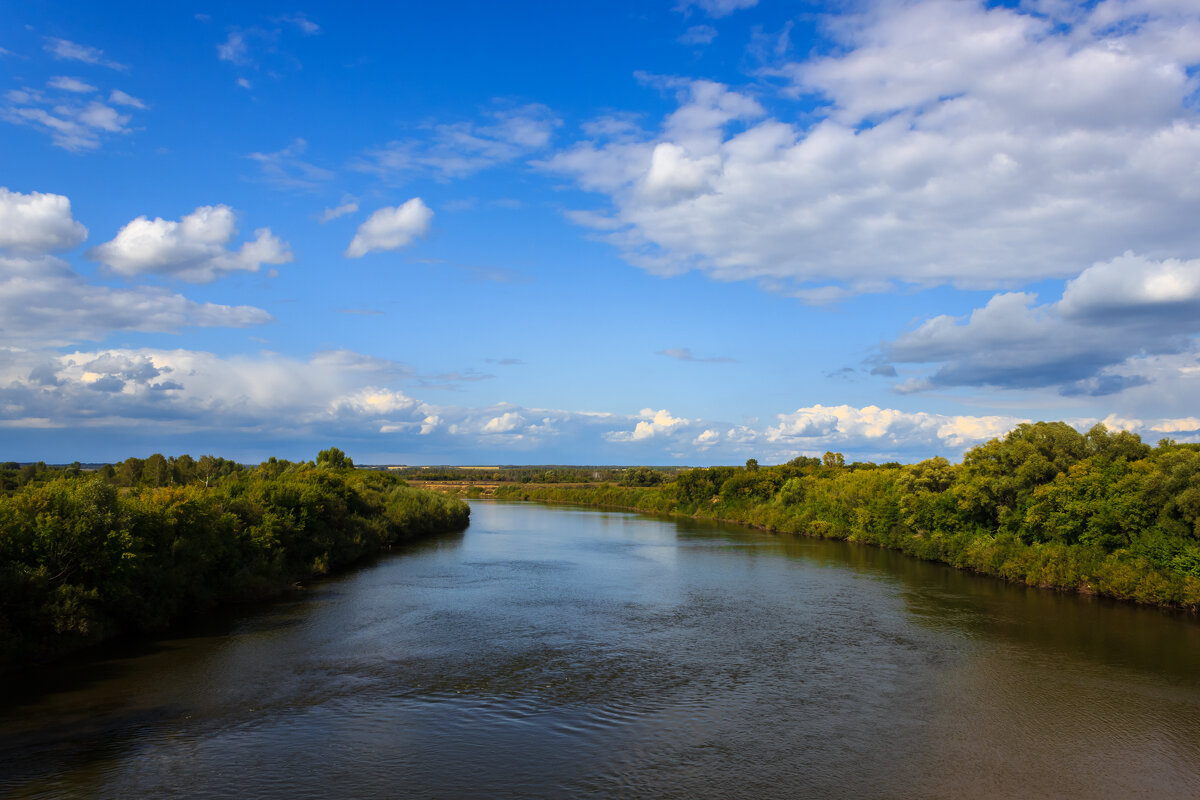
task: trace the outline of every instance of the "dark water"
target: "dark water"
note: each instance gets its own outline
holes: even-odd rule
[[[1190,798],[1200,796],[1200,623],[1185,616],[1015,587],[869,548],[605,512],[479,502],[467,533],[424,543],[269,607],[247,610],[152,645],[117,647],[23,685],[10,682],[0,714],[0,793],[18,797],[605,797]]]

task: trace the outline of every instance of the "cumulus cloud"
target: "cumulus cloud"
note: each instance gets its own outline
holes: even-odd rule
[[[437,407],[418,400],[394,385],[413,376],[407,365],[350,351],[320,352],[304,360],[272,353],[226,356],[200,351],[114,348],[57,353],[29,350],[0,351],[0,425],[126,430],[133,427],[175,436],[182,431],[200,431],[215,436],[253,432],[258,442],[272,437],[335,436],[371,441],[379,448],[381,435],[421,448],[419,441],[433,440],[434,453],[461,446],[532,447],[558,436],[558,426],[594,429],[609,424],[607,415],[526,409],[503,404],[484,408]]]
[[[964,449],[970,445],[1002,435],[1020,423],[1030,420],[1004,416],[951,416],[921,412],[912,413],[872,406],[857,408],[848,405],[832,406],[817,405],[798,409],[792,413],[778,415],[779,424],[766,428],[765,437],[771,443],[793,443],[807,450],[840,449],[848,444],[860,447],[866,444],[882,452],[895,452],[924,447],[933,452]]]
[[[399,206],[381,208],[374,212],[360,226],[345,252],[345,257],[358,258],[372,252],[395,250],[410,244],[414,239],[425,235],[429,230],[433,213],[420,198],[413,198]]]
[[[409,418],[419,413],[419,404],[403,393],[371,382],[390,379],[399,365],[384,362],[365,369],[357,354],[319,353],[306,360],[271,354],[223,357],[197,350],[107,349],[51,355],[40,353],[15,354],[0,369],[0,393],[10,410],[9,415],[37,412],[59,424],[125,425],[136,419],[150,426],[165,422],[215,431],[225,426],[238,430],[311,425],[341,419],[377,429],[381,420]]]
[[[933,318],[885,345],[884,354],[894,363],[937,364],[931,375],[900,386],[905,391],[958,386],[1016,388],[1020,389],[1054,387],[1064,394],[1095,396],[1113,394],[1151,381],[1150,374],[1139,374],[1137,367],[1149,355],[1184,353],[1194,349],[1193,335],[1200,333],[1200,260],[1153,260],[1129,253],[1109,261],[1095,264],[1067,283],[1059,301],[1038,305],[1032,292],[999,293],[964,319],[943,315]]]
[[[126,224],[113,240],[93,248],[86,253],[89,259],[101,262],[115,273],[128,277],[151,273],[165,275],[192,283],[207,283],[234,271],[257,271],[262,264],[280,264],[290,262],[293,257],[289,247],[266,228],[256,229],[254,240],[245,242],[235,251],[226,247],[237,233],[235,216],[232,209],[224,205],[200,207],[177,221],[141,216]]]
[[[83,225],[73,219],[68,197],[38,192],[24,194],[0,188],[0,343],[9,346],[40,347],[70,344],[82,340],[100,340],[115,331],[174,332],[186,326],[237,327],[267,323],[272,317],[263,310],[248,306],[233,306],[195,302],[160,288],[148,287],[117,289],[89,284],[63,261],[49,254],[77,247],[88,234]]]
[[[73,218],[69,198],[56,194],[36,192],[24,194],[0,186],[0,249],[21,252],[51,253],[65,251],[77,246],[86,239],[87,229]]]
[[[515,412],[507,412],[488,420],[483,427],[483,433],[510,433],[519,428],[525,424],[525,419]]]
[[[609,441],[618,442],[636,442],[671,433],[681,429],[691,424],[691,420],[672,416],[666,409],[655,411],[647,407],[641,411],[637,423],[632,431],[612,431],[605,436]]]
[[[748,95],[705,81],[658,83],[679,93],[679,106],[654,133],[589,139],[556,154],[542,165],[610,201],[599,230],[632,263],[661,275],[697,268],[721,280],[758,279],[769,288],[818,302],[900,283],[1001,287],[1049,277],[1067,277],[1131,249],[1153,259],[1189,257],[1200,251],[1200,121],[1195,110],[1196,70],[1200,63],[1200,11],[1187,4],[1126,2],[1044,7],[1040,11],[971,2],[872,3],[864,13],[830,19],[827,30],[835,46],[825,55],[771,68],[796,97],[796,114],[771,116]]]
[[[945,415],[869,407],[813,405],[778,415],[770,425],[739,425],[675,416],[665,410],[645,409],[636,415],[530,408],[507,404],[473,408],[430,404],[397,385],[414,377],[406,365],[350,351],[330,351],[302,359],[271,353],[225,356],[185,349],[108,348],[60,353],[27,348],[0,350],[0,425],[8,429],[87,431],[99,441],[107,436],[126,450],[131,437],[144,437],[149,448],[163,450],[165,441],[191,433],[212,448],[225,437],[229,443],[253,441],[256,449],[277,441],[325,446],[331,437],[381,453],[424,454],[423,461],[478,457],[479,452],[520,453],[528,462],[567,462],[571,454],[588,453],[606,462],[739,463],[751,455],[767,464],[837,449],[853,460],[916,460],[936,454],[957,457],[966,448],[1003,433],[1024,420],[1017,417]],[[1103,421],[1110,426],[1136,430],[1144,435],[1194,439],[1200,432],[1200,421],[1193,415],[1149,419],[1113,416]],[[1069,422],[1084,430],[1098,420],[1080,419]]]
[[[491,111],[487,114],[488,122],[481,124],[466,122],[429,125],[427,137],[392,141],[381,147],[370,150],[354,166],[356,170],[372,173],[389,180],[401,179],[409,175],[424,172],[444,180],[461,177],[538,152],[549,145],[554,129],[562,124],[547,107],[536,103],[512,108]]]

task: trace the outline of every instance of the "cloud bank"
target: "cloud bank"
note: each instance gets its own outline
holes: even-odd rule
[[[836,46],[830,55],[770,65],[761,77],[781,81],[784,98],[770,98],[774,113],[758,98],[709,81],[656,78],[647,82],[677,95],[678,106],[655,131],[594,129],[592,136],[542,162],[542,166],[607,199],[609,205],[584,218],[632,263],[660,275],[698,269],[719,280],[755,279],[772,289],[819,303],[902,284],[998,287],[1052,277],[1068,277],[1131,250],[1149,259],[1190,258],[1200,254],[1200,135],[1196,71],[1200,63],[1200,12],[1191,3],[1107,2],[1090,7],[1043,3],[1036,10],[948,0],[870,3],[862,12],[825,21]]]

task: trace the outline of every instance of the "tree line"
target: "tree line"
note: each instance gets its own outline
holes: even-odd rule
[[[982,573],[1032,585],[1099,594],[1146,603],[1200,608],[1200,446],[1163,440],[1152,448],[1134,434],[1097,425],[1084,434],[1061,422],[1022,424],[1010,433],[969,450],[958,465],[939,457],[908,465],[846,462],[842,454],[798,458],[785,464],[761,467],[753,458],[744,466],[687,470],[658,485],[563,488],[499,487],[497,496],[597,504],[739,522],[771,530],[870,543]]]
[[[219,603],[263,598],[282,591],[295,582],[325,573],[413,537],[465,528],[470,510],[461,500],[418,489],[387,473],[357,470],[339,449],[330,447],[310,463],[272,459],[252,468],[219,458],[130,459],[110,471],[85,472],[73,469],[35,469],[22,484],[0,494],[0,669],[47,659],[119,634],[157,631],[183,616],[201,612]]]
[[[659,483],[662,479],[679,473],[684,468],[670,467],[571,466],[508,466],[491,468],[440,466],[392,468],[388,471],[408,480],[431,482],[470,482],[538,484],[617,482],[627,485],[647,485],[638,481],[646,480],[645,475],[651,474],[649,480]]]

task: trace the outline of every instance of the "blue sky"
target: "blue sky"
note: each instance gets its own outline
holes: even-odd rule
[[[0,458],[103,461],[156,452],[302,458],[335,443],[361,463],[770,463],[834,450],[872,461],[953,456],[1026,420],[1055,419],[1133,429],[1147,438],[1199,439],[1200,323],[1200,10],[1183,0],[808,3],[767,0],[640,3],[202,4],[7,3],[0,21]]]

